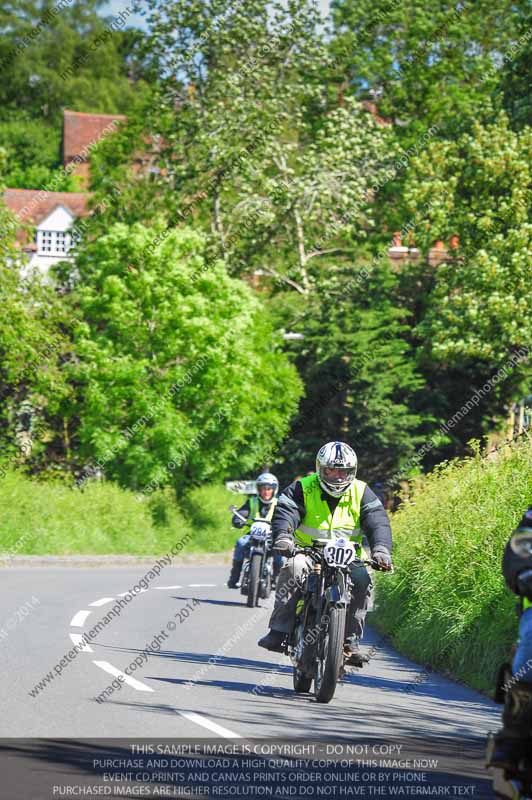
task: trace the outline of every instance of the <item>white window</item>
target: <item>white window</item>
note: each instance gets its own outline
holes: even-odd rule
[[[52,236],[53,236],[52,232],[46,232],[44,231],[40,233],[41,240],[39,249],[43,252],[51,253],[52,249]]]
[[[37,242],[38,252],[51,255],[66,255],[70,249],[71,243],[71,238],[70,233],[57,231],[38,231]]]

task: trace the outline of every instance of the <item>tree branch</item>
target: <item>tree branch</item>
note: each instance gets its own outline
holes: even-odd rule
[[[349,253],[348,249],[337,247],[339,248],[333,248],[311,252],[311,253],[307,254],[306,259],[307,263],[311,258],[318,256],[334,253]]]
[[[279,274],[276,270],[263,267],[261,267],[262,272],[276,278],[276,279],[286,283],[296,289],[300,294],[304,295],[308,295],[308,290],[300,285],[298,283],[287,277]]]

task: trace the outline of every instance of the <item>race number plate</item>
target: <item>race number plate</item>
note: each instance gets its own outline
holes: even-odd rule
[[[356,553],[354,545],[345,538],[339,538],[324,547],[324,557],[327,563],[331,566],[348,566],[355,557]]]
[[[269,534],[270,529],[267,524],[258,522],[253,524],[250,530],[250,534],[254,539],[262,541],[266,539]]]

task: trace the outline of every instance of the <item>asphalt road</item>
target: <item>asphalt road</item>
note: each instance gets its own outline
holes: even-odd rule
[[[126,568],[8,567],[1,571],[0,663],[1,737],[174,737],[203,738],[304,737],[343,741],[358,735],[435,736],[482,737],[499,726],[499,707],[481,695],[422,668],[396,652],[368,627],[364,643],[372,658],[362,670],[351,669],[330,705],[317,704],[311,695],[294,694],[288,658],[265,652],[255,643],[266,630],[272,598],[260,609],[247,609],[239,592],[226,589],[227,566],[169,566],[100,630],[87,649],[58,669],[53,670],[82,634],[102,620],[121,594],[126,593],[149,568],[138,565]],[[101,703],[95,699],[115,681],[116,688]],[[49,672],[55,677],[37,691],[36,687]],[[118,678],[133,663],[127,684]],[[154,645],[150,654],[145,653],[148,644]]]

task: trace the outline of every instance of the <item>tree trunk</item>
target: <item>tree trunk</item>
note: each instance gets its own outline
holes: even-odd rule
[[[298,248],[299,263],[301,275],[301,281],[304,289],[307,293],[309,290],[309,283],[306,265],[307,265],[307,258],[304,237],[303,225],[299,211],[296,206],[294,209],[294,216],[296,224],[296,229]]]

